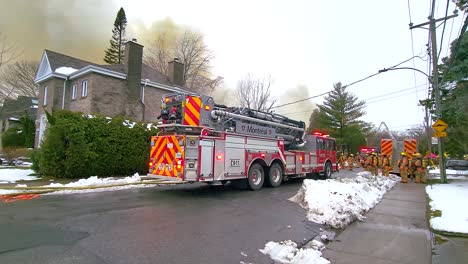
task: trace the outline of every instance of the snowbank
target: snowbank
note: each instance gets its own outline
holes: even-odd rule
[[[303,185],[295,196],[289,199],[292,201],[300,204],[307,212],[307,218],[311,221],[322,224],[326,224],[334,228],[343,228],[348,225],[356,219],[360,220],[364,219],[364,214],[372,208],[381,200],[382,196],[396,184],[397,177],[391,177],[373,176],[368,172],[360,172],[356,178],[349,178],[331,179],[322,181],[310,180],[304,180]]]
[[[296,243],[290,240],[286,240],[279,243],[270,241],[265,245],[264,249],[258,250],[265,255],[269,255],[271,259],[278,263],[303,264],[328,264],[331,262],[326,259],[322,257],[322,253],[318,250],[310,248],[306,249],[298,249]]]
[[[56,188],[65,187],[93,187],[110,185],[123,184],[129,184],[134,183],[141,182],[141,178],[138,173],[133,174],[135,175],[119,179],[113,178],[98,178],[97,176],[93,176],[89,178],[85,179],[81,179],[75,182],[67,183],[69,184],[52,183],[48,185],[42,186],[43,187],[52,187]]]
[[[437,184],[430,186],[426,186],[426,192],[431,200],[430,205],[432,210],[441,210],[441,217],[435,217],[430,220],[431,227],[437,230],[445,231],[449,232],[466,233],[468,234],[468,181],[454,181],[447,184]]]
[[[447,169],[446,171],[447,179],[464,179],[468,178],[468,171],[456,170],[451,170]],[[435,169],[433,170],[429,170],[428,175],[429,178],[440,178],[440,173],[439,169]]]
[[[23,180],[29,181],[30,180],[34,180],[38,179],[37,177],[33,176],[27,176],[35,172],[33,170],[15,169],[0,169],[0,182],[9,182],[9,183],[18,181]]]

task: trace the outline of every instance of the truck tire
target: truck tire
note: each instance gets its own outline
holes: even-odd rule
[[[324,179],[330,179],[332,174],[332,164],[330,162],[326,162],[324,169],[323,176]]]
[[[269,168],[267,177],[265,179],[267,186],[275,188],[280,186],[282,182],[283,178],[283,172],[281,166],[277,163],[273,163]]]
[[[256,191],[262,188],[264,181],[264,171],[263,167],[259,164],[258,163],[254,163],[250,168],[248,173],[248,177],[247,180],[249,189]]]

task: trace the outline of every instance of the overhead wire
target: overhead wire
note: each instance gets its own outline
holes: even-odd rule
[[[413,25],[412,20],[411,10],[410,5],[410,0],[408,0],[407,3],[408,7],[408,11],[410,23],[409,25],[411,26]],[[413,31],[411,28],[410,32],[411,36],[411,43],[412,53],[413,57],[415,56],[414,51],[414,42],[413,35]],[[416,85],[416,74],[417,73],[413,72],[414,82],[415,87]],[[413,64],[413,68],[416,68],[415,62],[414,58],[413,58],[412,62]],[[416,94],[417,99],[418,99],[418,95]]]
[[[410,87],[404,89],[389,93],[365,99],[363,100],[365,101],[386,96],[395,94],[407,91],[412,89],[416,87]],[[312,108],[312,110],[308,110],[295,112],[285,113],[281,113],[284,115],[292,115],[305,113],[314,111],[313,110]],[[415,88],[424,86],[427,84],[420,84],[416,86],[417,87]],[[380,101],[382,101],[387,99],[391,99],[396,97],[391,97],[389,98],[385,98]],[[426,88],[418,90],[418,91],[423,90]],[[414,91],[410,93],[410,94],[415,92]],[[402,96],[401,94],[400,96],[396,96],[398,97]],[[405,95],[407,94],[402,94]],[[366,103],[367,105],[367,102]]]
[[[447,17],[450,1],[451,0],[447,0],[447,2],[445,14],[444,18],[443,27],[441,35],[441,39],[439,47],[439,51],[436,59],[439,60],[442,49],[443,40],[444,38],[444,34],[446,26],[447,21]]]
[[[317,95],[316,95],[306,98],[287,103],[280,105],[278,105],[271,108],[273,109],[278,108],[290,105],[309,100],[315,98],[323,96],[333,91],[331,90]],[[382,73],[381,71],[377,71],[379,72],[370,75],[364,78],[358,80],[346,85],[341,86],[345,88],[363,81]],[[397,67],[402,64],[407,62],[413,59],[414,58],[420,58],[418,59],[424,60],[424,58],[419,55],[410,58],[390,67],[384,69],[390,70]]]

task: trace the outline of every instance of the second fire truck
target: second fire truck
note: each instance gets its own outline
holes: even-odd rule
[[[183,180],[187,182],[204,182],[212,184],[223,184],[228,181],[236,183],[245,182],[251,190],[258,190],[264,186],[277,187],[290,178],[301,177],[319,173],[329,178],[334,170],[337,170],[336,159],[336,144],[334,139],[317,132],[311,135],[306,134],[304,122],[290,119],[285,116],[241,107],[231,107],[215,104],[211,97],[200,95],[178,93],[164,96],[162,101],[159,130],[158,135],[151,138],[151,144],[149,170],[149,176]]]

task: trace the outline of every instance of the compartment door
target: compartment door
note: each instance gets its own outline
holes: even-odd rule
[[[214,147],[214,141],[212,140],[201,140],[200,143],[200,167],[199,171],[200,173],[200,177],[202,177],[205,179],[209,178],[213,179],[213,169]]]

